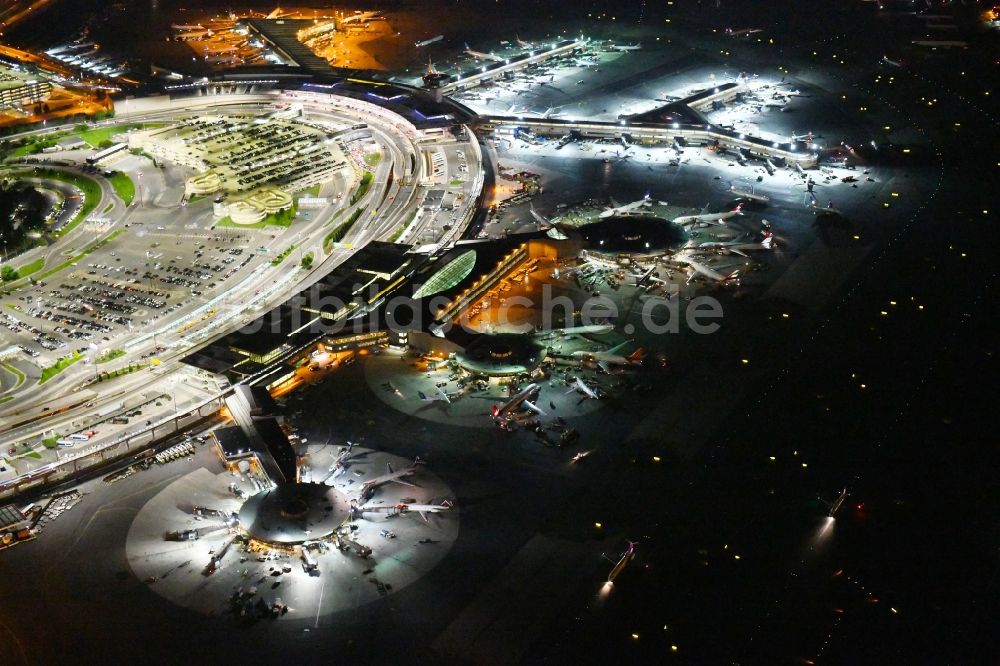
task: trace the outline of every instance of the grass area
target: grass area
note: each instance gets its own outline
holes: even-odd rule
[[[130,130],[158,126],[162,126],[162,122],[152,124],[132,124],[116,125],[86,129],[69,135],[72,136],[77,136],[85,141],[94,148],[100,147],[102,143],[111,141],[111,137],[117,134],[127,133]]]
[[[414,209],[410,214],[405,222],[400,225],[387,240],[387,242],[393,243],[397,241],[412,223],[417,214],[418,210]]]
[[[102,212],[102,214],[108,212],[113,208],[114,204],[113,202],[108,204]]]
[[[342,213],[347,209],[345,208],[341,208],[334,212],[334,213],[328,221],[324,225],[324,226],[328,225],[332,223],[339,218]]]
[[[297,246],[294,244],[287,248],[282,252],[275,257],[271,262],[272,266],[278,266],[294,251]]]
[[[465,181],[461,179],[456,178],[451,180],[450,183],[451,186],[458,186],[463,185]]]
[[[15,367],[8,363],[4,362],[0,365],[6,370],[15,376],[17,380],[15,386],[11,388],[15,389],[22,385],[26,381],[26,376],[19,370]]]
[[[117,229],[105,239],[98,242],[87,248],[80,253],[69,258],[69,259],[37,276],[36,280],[42,280],[60,271],[78,261],[106,244],[127,230],[123,229]]]
[[[105,352],[95,359],[95,363],[99,364],[108,362],[126,355],[126,353],[123,349],[119,349],[111,349]]]
[[[29,452],[23,455],[23,457],[35,459],[41,459],[42,457],[40,453],[33,451],[29,451]]]
[[[302,257],[300,264],[302,268],[307,269],[311,268],[313,264],[314,260],[314,255],[311,251]]]
[[[45,259],[43,258],[39,258],[17,269],[18,277],[27,277],[40,270],[44,267]]]
[[[61,435],[57,434],[51,437],[45,438],[44,437],[41,441],[45,448],[50,449],[54,449],[58,446],[57,442],[61,437]]]
[[[214,227],[225,227],[241,229],[263,229],[267,227],[280,227],[285,228],[289,227],[295,218],[297,211],[297,207],[293,205],[292,207],[275,214],[268,214],[264,219],[259,222],[251,224],[240,224],[235,222],[228,216],[222,218],[215,223]]]
[[[111,176],[107,177],[116,195],[123,200],[126,206],[131,205],[135,196],[135,185],[129,177],[124,173],[120,171],[114,171]]]
[[[44,384],[70,366],[79,361],[82,357],[77,351],[64,357],[51,366],[42,369],[41,375],[39,380],[39,384]]]
[[[360,216],[364,210],[360,208],[354,211],[349,218],[338,226],[324,238],[323,248],[325,252],[329,253],[333,243],[338,243],[343,239]]]
[[[374,173],[366,171],[362,177],[361,181],[356,191],[352,197],[350,202],[352,205],[356,203],[365,195],[370,188],[373,181]]]
[[[318,183],[313,185],[308,188],[302,190],[297,193],[300,196],[318,197],[321,187],[322,183]]]
[[[14,395],[10,395],[6,396],[0,397],[0,404],[2,404],[10,401],[14,399]]]
[[[148,364],[140,363],[130,363],[129,365],[110,372],[103,372],[99,373],[96,379],[96,382],[101,382],[106,381],[138,371],[148,367]]]
[[[364,155],[364,161],[367,166],[372,167],[376,167],[380,162],[382,157],[381,153],[373,152]]]

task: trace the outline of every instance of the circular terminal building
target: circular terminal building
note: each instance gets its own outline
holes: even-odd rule
[[[249,538],[262,543],[284,546],[295,546],[309,540],[330,538],[350,516],[350,501],[334,487],[316,483],[291,483],[278,486],[251,496],[240,509],[238,515],[239,524],[246,532]]]
[[[459,365],[470,372],[497,377],[512,376],[531,373],[539,366],[544,358],[544,349],[531,336],[516,334],[488,334],[478,336],[461,352],[455,355]]]
[[[688,235],[680,226],[658,217],[633,215],[631,216],[613,216],[581,227],[576,231],[584,240],[591,251],[632,255],[659,254],[679,248],[688,240]]]

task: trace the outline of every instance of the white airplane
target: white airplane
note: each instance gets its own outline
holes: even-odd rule
[[[585,351],[577,351],[572,353],[571,357],[585,363],[592,363],[614,365],[634,365],[640,363],[645,356],[645,350],[641,347],[627,357],[616,353],[633,341],[629,340],[604,351],[593,352]]]
[[[587,451],[582,451],[575,454],[570,460],[570,465],[578,462],[593,452],[591,449]]]
[[[488,60],[496,62],[504,62],[506,59],[491,53],[487,53],[471,49],[466,42],[464,52],[468,55],[480,60]]]
[[[386,483],[393,482],[408,486],[415,487],[415,484],[403,480],[404,477],[412,476],[423,463],[418,456],[410,466],[404,469],[396,471],[393,470],[391,463],[386,463],[387,473],[365,481],[360,488],[360,496],[366,499],[371,497],[376,488]]]
[[[530,204],[529,211],[533,219],[538,223],[540,230],[545,230],[552,227],[552,221],[548,219],[534,209],[533,204]]]
[[[846,486],[832,503],[829,503],[828,517],[834,517],[841,507],[848,494]]]
[[[635,559],[635,549],[636,543],[629,541],[628,544],[628,548],[623,553],[609,574],[607,581],[608,583],[612,583],[625,568],[630,563]],[[605,556],[605,559],[611,560]]]
[[[360,12],[341,18],[339,23],[346,24],[356,22],[363,22],[378,17],[380,13],[379,11]]]
[[[747,28],[745,29],[736,29],[726,28],[726,35],[735,38],[747,36],[758,33],[762,32],[762,29]]]
[[[426,396],[423,392],[419,392],[419,396],[421,400],[429,402],[442,401],[448,404],[451,404],[451,399],[446,392],[439,387],[435,387],[438,395],[430,396]]]
[[[516,34],[516,43],[521,47],[526,49],[530,49],[534,48],[534,44],[531,42],[523,40]]]
[[[791,137],[793,141],[804,141],[812,143],[814,136],[812,131],[808,131],[807,133],[803,134],[798,134],[792,133]]]
[[[346,463],[352,454],[354,443],[349,441],[347,442],[348,446],[340,452],[336,459],[331,465],[329,469],[331,473],[328,479],[332,480],[338,477],[346,471]],[[332,485],[330,482],[328,485]]]
[[[773,236],[768,236],[758,243],[726,242],[708,242],[699,244],[698,249],[715,249],[727,253],[732,253],[747,257],[746,251],[769,250],[773,250]]]
[[[545,415],[544,411],[532,402],[540,393],[540,388],[536,383],[531,383],[513,396],[503,404],[494,406],[492,410],[492,415],[497,424],[507,419],[515,412],[524,407],[540,415]]]
[[[636,51],[641,49],[641,45],[638,43],[633,44],[625,44],[619,45],[615,44],[611,44],[609,48],[612,50],[617,51],[625,52],[630,51]]]
[[[699,275],[720,283],[724,283],[728,281],[737,279],[739,272],[738,269],[727,275],[724,275],[688,256],[682,255],[674,256],[674,260],[689,267],[691,270],[686,283],[690,284],[693,279]]]
[[[722,225],[726,220],[742,214],[742,205],[738,205],[734,210],[722,213],[704,213],[692,215],[681,216],[673,219],[673,223],[680,225],[692,224],[698,222],[705,222]]]
[[[425,522],[428,522],[427,514],[434,513],[438,513],[449,510],[453,507],[453,502],[446,500],[438,504],[415,504],[399,502],[393,505],[378,505],[366,504],[360,507],[359,511],[362,513],[370,513],[383,511],[388,512],[397,512],[401,514],[413,511],[419,513]]]
[[[763,203],[769,203],[770,198],[766,195],[755,192],[752,187],[750,188],[743,188],[732,185],[729,190],[738,197],[747,199]]]
[[[566,336],[573,335],[593,335],[606,334],[612,332],[614,327],[610,324],[597,324],[593,325],[585,325],[554,329],[536,332],[535,337],[548,337],[554,335]],[[579,266],[568,270],[575,270],[583,267]]]
[[[610,207],[604,210],[599,213],[599,218],[608,218],[614,216],[628,215],[634,211],[651,205],[651,200],[648,192],[643,198],[624,205],[618,205],[612,198]]]
[[[587,398],[594,399],[599,399],[599,395],[582,381],[579,377],[576,377],[574,384],[566,393],[567,395],[578,391],[583,393]]]

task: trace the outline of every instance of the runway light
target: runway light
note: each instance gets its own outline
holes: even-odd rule
[[[671,651],[673,652],[677,652],[678,650],[678,646],[676,645],[671,645]]]
[[[639,634],[635,633],[632,633],[631,636],[633,640],[638,640],[639,638]]]
[[[659,463],[661,460],[662,459],[658,456],[653,456],[652,460],[655,462]]]
[[[749,364],[749,359],[744,359],[746,358],[740,360],[744,364]]]
[[[602,528],[602,523],[599,522],[595,522],[594,524],[595,528],[600,529]]]
[[[769,459],[772,461],[776,461],[776,457],[774,456],[769,456]]]

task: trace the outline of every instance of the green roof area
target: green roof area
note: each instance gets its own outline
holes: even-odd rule
[[[476,250],[469,250],[452,260],[437,272],[415,292],[414,298],[423,298],[451,289],[457,285],[471,273],[476,263]]]

